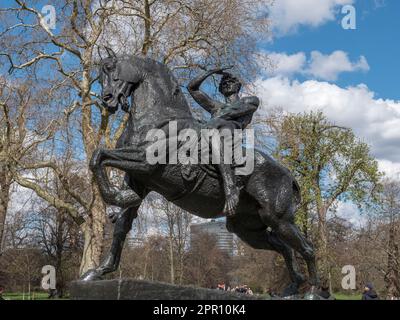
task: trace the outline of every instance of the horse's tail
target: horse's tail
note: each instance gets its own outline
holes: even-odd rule
[[[300,187],[297,181],[293,177],[293,188],[294,206],[294,212],[296,212],[299,208],[302,200]]]

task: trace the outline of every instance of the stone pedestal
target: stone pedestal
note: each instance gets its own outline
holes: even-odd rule
[[[157,282],[129,279],[115,279],[113,280],[105,280],[88,282],[78,281],[72,282],[70,286],[70,298],[74,300],[258,300],[253,296],[218,290],[175,285]]]

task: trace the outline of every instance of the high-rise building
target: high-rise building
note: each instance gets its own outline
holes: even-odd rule
[[[191,238],[191,243],[196,240],[196,235],[203,233],[207,233],[215,237],[217,242],[217,246],[220,250],[225,252],[229,255],[233,255],[234,247],[233,234],[229,232],[226,228],[226,222],[219,220],[214,220],[204,223],[198,224],[194,224],[190,226]]]

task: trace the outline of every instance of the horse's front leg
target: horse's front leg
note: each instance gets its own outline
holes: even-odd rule
[[[113,150],[97,149],[93,154],[89,166],[93,174],[93,176],[97,184],[102,197],[105,203],[123,208],[135,207],[141,204],[141,198],[131,189],[118,189],[112,186],[108,178],[105,168],[107,166],[118,168],[126,172],[130,169],[132,171],[133,166],[129,164],[129,161],[123,160],[118,160],[118,150]],[[106,162],[112,159],[115,166]]]

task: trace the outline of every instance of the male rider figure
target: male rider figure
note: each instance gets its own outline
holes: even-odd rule
[[[242,85],[238,78],[235,77],[231,74],[223,71],[230,68],[219,68],[203,73],[191,81],[188,86],[188,91],[197,103],[206,110],[211,113],[212,117],[207,126],[218,130],[227,129],[231,130],[233,136],[233,129],[245,129],[252,119],[254,113],[257,109],[260,103],[258,98],[254,96],[240,98],[239,95]],[[234,172],[230,164],[219,163],[218,167],[222,177],[225,196],[226,200],[223,212],[228,216],[234,215],[239,201],[240,190],[236,184],[235,179]],[[222,78],[219,85],[219,91],[225,96],[225,103],[211,99],[207,94],[200,90],[201,85],[211,74],[221,74]],[[224,159],[223,152],[223,147],[220,148],[221,159]]]

